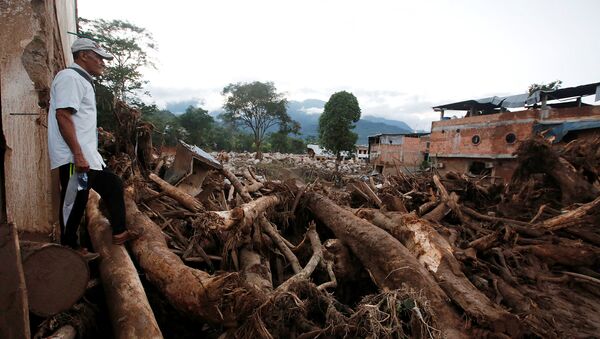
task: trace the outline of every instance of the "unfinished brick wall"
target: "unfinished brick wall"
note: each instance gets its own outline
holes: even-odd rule
[[[403,146],[402,155],[402,163],[406,165],[406,166],[417,167],[423,162],[424,158],[423,152],[422,145],[418,137],[405,137]]]
[[[518,141],[528,139],[532,134],[534,124],[541,121],[583,120],[593,118],[600,118],[600,107],[581,107],[554,109],[549,109],[546,113],[540,109],[510,112],[439,121],[434,121],[432,125],[430,154],[433,156],[462,155],[474,157],[491,155],[508,157],[515,151]],[[507,142],[507,137],[511,133],[515,135],[515,142]],[[472,142],[474,135],[479,137],[479,143]]]
[[[534,125],[540,122],[555,122],[600,119],[600,107],[594,106],[579,107],[541,110],[535,109],[446,120],[433,122],[430,138],[430,156],[435,164],[439,164],[438,169],[442,174],[451,171],[462,173],[468,172],[471,165],[475,162],[487,163],[493,176],[503,178],[505,182],[509,181],[517,163],[512,154],[517,150],[519,142],[532,136]],[[580,136],[596,135],[596,131],[581,131],[576,134]],[[514,140],[510,138],[509,134],[514,135]]]
[[[479,116],[432,122],[430,156],[445,155],[465,155],[470,156],[502,154],[508,156],[513,153],[519,140],[524,140],[531,135],[536,115],[534,111],[526,111],[521,114],[507,113]],[[513,133],[517,140],[512,143],[506,142],[508,133]],[[478,136],[478,142],[474,142],[473,137]]]
[[[371,144],[371,163],[375,165],[397,166],[414,167],[418,167],[424,159],[423,148],[424,144],[421,143],[419,137],[406,136],[402,136],[400,141],[394,144],[380,143],[375,143]]]
[[[391,144],[393,145],[385,144],[371,144],[371,163],[379,165],[392,165],[401,161],[401,156],[402,144]]]
[[[556,119],[563,120],[587,120],[591,118],[600,119],[600,106],[584,106],[582,107],[575,107],[556,109],[550,109],[548,114],[544,115],[542,111],[538,109],[540,116],[544,116],[544,120],[552,120]]]

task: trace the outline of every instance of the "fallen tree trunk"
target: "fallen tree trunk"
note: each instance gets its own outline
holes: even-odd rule
[[[109,222],[102,214],[99,209],[100,196],[95,192],[91,190],[86,210],[88,222],[88,231],[96,252],[100,254],[100,274],[115,338],[163,338],[149,303],[136,269],[125,247],[112,244],[112,234]]]
[[[448,302],[448,298],[429,273],[400,242],[383,230],[356,216],[321,195],[311,192],[305,194],[307,206],[315,215],[319,219],[332,230],[336,237],[348,246],[371,274],[375,282],[380,288],[389,289],[398,289],[404,287],[420,292],[430,302],[432,307],[436,312],[435,323],[445,338],[461,338],[466,337],[461,320],[456,311]]]
[[[75,339],[77,336],[77,332],[75,328],[71,325],[66,325],[61,327],[57,330],[51,335],[45,338],[46,339]]]
[[[512,183],[517,184],[525,179],[530,175],[534,173],[545,173],[551,177],[557,183],[560,188],[562,204],[567,205],[578,202],[584,202],[592,200],[600,194],[598,188],[588,181],[585,176],[570,163],[553,149],[548,141],[540,137],[526,140],[521,142],[516,152],[519,159],[519,164],[513,176]]]
[[[439,203],[436,199],[435,201],[429,201],[425,203],[420,206],[419,207],[417,212],[419,216],[423,216],[438,205],[439,205]]]
[[[237,207],[230,211],[220,211],[212,212],[223,218],[224,218],[223,225],[224,230],[226,230],[241,222],[242,225],[249,226],[267,210],[279,204],[282,200],[278,195],[268,195],[246,203],[239,207]]]
[[[192,196],[186,193],[182,190],[170,184],[153,173],[150,173],[149,176],[150,179],[159,185],[160,189],[165,192],[165,194],[179,202],[183,206],[189,210],[193,212],[197,212],[203,210],[202,204]]]
[[[582,202],[591,200],[599,194],[598,189],[588,182],[566,159],[559,157],[556,163],[548,169],[548,174],[550,175],[559,183],[561,191],[563,204],[567,204],[571,202]]]
[[[383,194],[381,197],[382,206],[386,208],[389,211],[394,211],[406,213],[408,212],[405,206],[402,198],[389,194]]]
[[[494,303],[471,283],[462,271],[459,263],[454,256],[451,245],[426,221],[418,218],[411,214],[395,215],[392,219],[377,210],[360,210],[358,215],[370,221],[375,225],[385,230],[407,247],[410,252],[414,254],[420,263],[429,270],[449,297],[453,300],[467,313],[477,319],[479,323],[492,329],[496,332],[507,333],[514,337],[520,334],[520,325],[517,318]]]
[[[265,218],[260,219],[261,230],[267,234],[285,257],[288,259],[294,273],[299,273],[301,269],[300,263],[297,258],[288,246],[284,243],[284,239],[278,232],[272,224]]]
[[[600,205],[600,196],[594,200],[577,208],[566,213],[544,221],[540,223],[535,225],[536,228],[540,228],[549,230],[554,231],[567,227],[578,221],[590,212],[598,209]]]
[[[352,256],[346,246],[338,239],[329,239],[324,242],[324,255],[325,259],[333,263],[333,270],[337,279],[341,281],[348,279],[349,280],[355,278],[359,273],[360,266]]]
[[[47,317],[69,309],[84,295],[89,278],[89,272],[87,261],[73,249],[56,244],[23,241],[20,244],[29,305],[30,312],[43,317]]]
[[[358,182],[360,188],[370,199],[372,201],[379,207],[382,207],[383,204],[381,199],[377,196],[369,186],[368,184],[362,181]]]
[[[247,168],[243,172],[243,174],[244,178],[250,183],[247,185],[245,185],[246,190],[251,193],[260,190],[264,185],[263,183],[255,179]]]
[[[247,246],[244,246],[240,252],[240,268],[242,277],[246,283],[265,294],[270,293],[273,289],[272,277],[268,260]]]
[[[161,291],[174,308],[193,318],[214,324],[220,324],[226,327],[234,327],[237,322],[237,317],[242,315],[235,307],[239,296],[236,292],[245,293],[241,287],[238,274],[234,273],[225,273],[212,276],[205,272],[186,266],[178,256],[170,251],[160,228],[143,213],[139,211],[136,204],[127,192],[126,198],[127,222],[130,229],[141,233],[140,237],[131,242],[131,249],[141,268],[145,272],[147,279]]]
[[[594,267],[600,263],[600,250],[596,247],[588,245],[579,241],[573,241],[572,239],[571,243],[548,244],[544,244],[521,246],[516,246],[510,250],[517,252],[528,251],[544,261],[553,264],[558,264],[566,266],[581,267]]]
[[[432,210],[423,216],[423,219],[434,222],[438,222],[442,220],[451,210],[444,202],[439,202],[437,206]]]
[[[455,192],[448,193],[447,189],[445,188],[438,175],[433,175],[433,180],[440,193],[441,199],[444,204],[451,209],[461,222],[466,223],[467,221],[462,212],[458,203],[459,197]]]
[[[232,185],[241,197],[244,202],[248,202],[252,200],[252,198],[246,189],[240,182],[235,175],[230,171],[224,167],[221,169],[221,173],[230,181]]]

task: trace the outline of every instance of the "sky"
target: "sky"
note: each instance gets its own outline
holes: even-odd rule
[[[158,68],[143,70],[153,102],[163,108],[183,102],[195,102],[204,109],[217,110],[223,105],[222,89],[231,82],[272,81],[288,100],[320,99],[326,102],[333,93],[344,90],[351,92],[357,97],[363,115],[373,115],[406,122],[415,129],[428,130],[432,121],[440,118],[431,106],[470,99],[525,93],[530,84],[562,80],[564,88],[600,81],[600,0],[501,0],[406,1],[352,0],[222,0],[216,1],[98,0],[78,0],[79,17],[126,20],[152,32],[159,50],[151,54]]]

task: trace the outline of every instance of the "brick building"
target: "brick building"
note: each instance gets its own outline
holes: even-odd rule
[[[426,161],[426,143],[422,141],[421,137],[426,133],[407,133],[405,134],[379,134],[368,137],[368,162],[373,165],[374,169],[381,173],[393,173],[397,167],[413,170],[417,170],[425,159]]]
[[[581,86],[548,91],[538,91],[530,95],[519,95],[507,97],[494,97],[476,100],[470,100],[434,107],[434,110],[441,112],[441,121],[433,121],[430,138],[430,156],[434,166],[443,174],[450,171],[480,175],[487,175],[494,180],[509,181],[517,164],[514,154],[520,140],[525,140],[537,132],[545,131],[545,135],[555,143],[596,134],[600,132],[600,107],[583,103],[580,98],[596,94],[595,101],[600,100],[600,82]],[[445,111],[467,111],[465,117],[451,119],[444,117]],[[519,107],[515,112],[508,110]]]

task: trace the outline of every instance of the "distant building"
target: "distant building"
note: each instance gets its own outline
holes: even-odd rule
[[[313,158],[319,160],[323,160],[330,159],[335,160],[336,158],[335,154],[315,144],[308,144],[306,151],[310,158]],[[350,157],[350,153],[347,151],[341,151],[340,156],[341,160],[345,160]]]
[[[368,149],[368,145],[356,145],[356,157],[357,159],[362,161],[367,162],[369,157]]]
[[[427,133],[403,133],[401,134],[379,134],[368,137],[368,162],[373,165],[374,169],[381,173],[392,173],[398,168],[402,169],[415,170],[419,168],[422,163],[427,157],[427,143],[422,141],[421,137],[428,135]]]
[[[549,91],[538,91],[530,95],[525,94],[506,97],[494,97],[458,102],[434,107],[440,114],[440,120],[432,123],[430,142],[430,155],[432,163],[441,174],[451,171],[479,175],[487,175],[493,180],[510,181],[517,164],[514,153],[520,141],[524,140],[541,131],[545,131],[545,136],[555,142],[567,142],[576,138],[592,136],[600,134],[600,107],[582,103],[581,98],[585,96],[596,95],[595,101],[600,100],[600,83],[591,84]],[[465,117],[451,119],[445,116],[446,111],[467,111]],[[508,108],[521,108],[512,112]]]
[[[312,158],[313,158],[317,160],[334,159],[335,159],[335,155],[328,151],[315,144],[308,144],[307,147],[307,153],[311,159]]]

